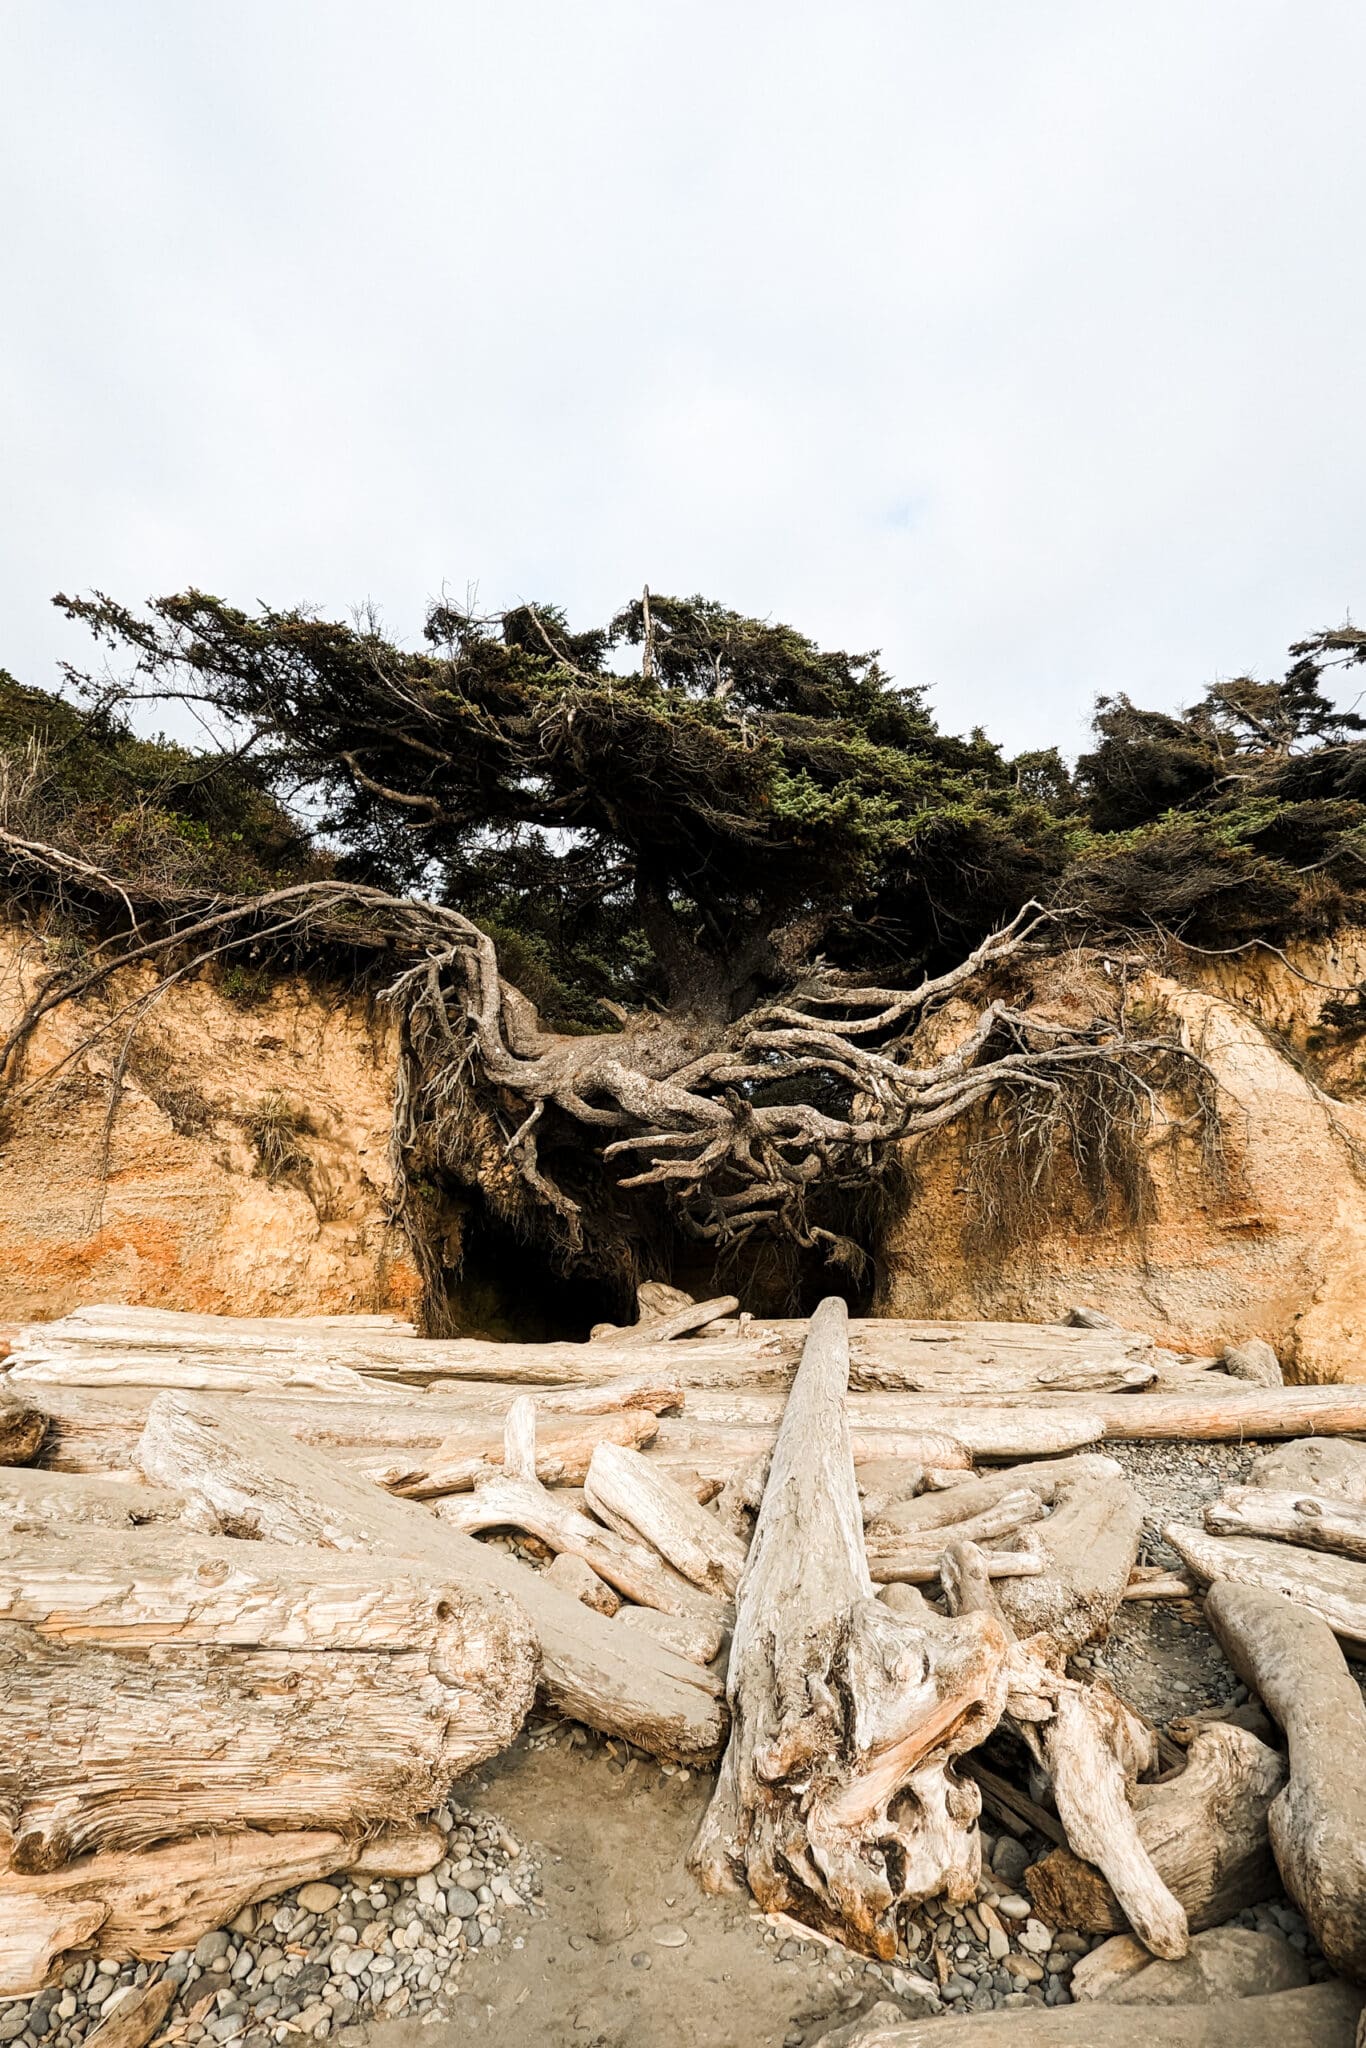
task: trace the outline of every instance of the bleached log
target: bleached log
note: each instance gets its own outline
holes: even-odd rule
[[[80,1527],[105,1527],[129,1530],[156,1525],[193,1524],[192,1509],[188,1497],[134,1481],[98,1476],[80,1476],[27,1467],[0,1469],[0,1531],[36,1535],[45,1532],[60,1533]]]
[[[1074,2001],[1100,2000],[1153,1962],[1150,1952],[1132,1936],[1120,1933],[1113,1936],[1085,1955],[1077,1958],[1073,1968],[1069,1987]]]
[[[1163,1882],[1184,1908],[1192,1932],[1218,1925],[1274,1894],[1277,1883],[1268,1830],[1268,1810],[1287,1780],[1285,1758],[1246,1730],[1226,1723],[1210,1723],[1193,1735],[1185,1771],[1160,1783],[1136,1786],[1131,1794],[1139,1837]],[[1066,1848],[1055,1850],[1026,1872],[1026,1887],[1047,1924],[1095,1932],[1125,1929],[1128,1921],[1113,1892],[1097,1869]]]
[[[41,1409],[21,1393],[5,1385],[0,1385],[0,1467],[21,1467],[29,1465],[40,1451],[47,1425],[46,1418]]]
[[[1273,1491],[1298,1490],[1339,1500],[1359,1508],[1366,1508],[1366,1445],[1351,1438],[1307,1437],[1261,1450],[1254,1459],[1250,1474],[1250,1484]]]
[[[544,1575],[547,1580],[594,1610],[609,1617],[617,1613],[622,1604],[620,1595],[596,1574],[586,1562],[575,1554],[566,1551],[557,1553],[546,1568]]]
[[[387,1450],[344,1451],[340,1454],[351,1469],[404,1498],[426,1500],[471,1490],[503,1470],[503,1430],[491,1423],[473,1423],[449,1434],[430,1457],[417,1459]],[[654,1414],[635,1408],[594,1418],[563,1418],[538,1434],[535,1477],[544,1486],[582,1486],[596,1447],[604,1443],[639,1450],[653,1441],[659,1427]]]
[[[120,1998],[115,2010],[84,2038],[91,2048],[144,2048],[158,2031],[179,1993],[180,1986],[174,1978],[162,1976]]]
[[[1031,1532],[1044,1561],[1041,1575],[1012,1581],[999,1587],[999,1606],[1013,1629],[1024,1638],[1043,1630],[1065,1657],[1105,1634],[1118,1610],[1138,1553],[1143,1524],[1143,1504],[1133,1487],[1121,1477],[1101,1477],[1085,1470],[1076,1476],[1058,1478],[1052,1511]]]
[[[939,1576],[939,1562],[947,1541],[963,1539],[982,1544],[1013,1534],[1044,1516],[1044,1506],[1038,1494],[1019,1486],[988,1507],[943,1530],[910,1538],[897,1523],[880,1520],[865,1524],[864,1539],[870,1574],[877,1584],[897,1580],[920,1582]],[[1041,1569],[1041,1562],[1035,1562],[1034,1571]]]
[[[1124,1602],[1139,1600],[1186,1600],[1195,1597],[1198,1589],[1194,1581],[1186,1575],[1154,1568],[1135,1567],[1121,1597]]]
[[[739,1303],[734,1295],[712,1298],[701,1303],[689,1302],[680,1305],[665,1315],[620,1332],[615,1341],[618,1347],[625,1348],[645,1343],[669,1342],[689,1335],[711,1323],[734,1314],[738,1311]]]
[[[856,1466],[894,1458],[927,1467],[968,1467],[977,1459],[1006,1460],[1050,1456],[1096,1443],[1102,1430],[1099,1418],[1083,1410],[1036,1412],[1027,1409],[973,1408],[966,1402],[953,1407],[937,1402],[922,1412],[906,1412],[905,1426],[870,1426],[855,1417],[849,1417],[851,1451]],[[662,1463],[726,1477],[737,1467],[773,1447],[778,1423],[728,1424],[712,1420],[688,1403],[680,1419],[662,1418],[651,1456]]]
[[[882,2026],[854,2022],[822,2035],[814,2048],[1353,2048],[1363,1995],[1347,1984],[1331,1982],[1265,1995],[1194,2004],[1134,2008],[1091,2001],[1072,2006],[916,2020]]]
[[[717,1754],[724,1734],[724,1709],[715,1679],[643,1638],[635,1639],[515,1560],[468,1538],[417,1504],[399,1501],[345,1472],[326,1453],[233,1412],[231,1405],[166,1396],[153,1405],[144,1439],[143,1462],[149,1475],[192,1494],[232,1526],[250,1525],[274,1541],[301,1545],[319,1542],[413,1558],[472,1587],[509,1596],[529,1618],[541,1649],[545,1692],[559,1711],[666,1757],[691,1763]]]
[[[999,1626],[984,1615],[953,1621],[901,1619],[875,1598],[866,1562],[845,1405],[849,1372],[847,1314],[833,1297],[816,1310],[774,1450],[763,1501],[739,1592],[728,1679],[732,1732],[714,1795],[691,1852],[690,1864],[709,1891],[747,1884],[764,1911],[785,1911],[875,1955],[894,1954],[900,1905],[943,1893],[955,1903],[973,1895],[980,1867],[977,1788],[955,1775],[953,1759],[981,1742],[998,1720],[1005,1696],[1005,1641]]]
[[[497,1529],[516,1529],[536,1537],[554,1551],[576,1554],[625,1598],[670,1615],[707,1615],[716,1602],[676,1572],[648,1545],[627,1540],[565,1504],[560,1497],[536,1483],[495,1477],[470,1494],[448,1495],[436,1502],[435,1510],[443,1522],[470,1535]]]
[[[174,1353],[156,1354],[91,1347],[68,1355],[64,1349],[29,1345],[12,1363],[7,1378],[17,1391],[48,1385],[74,1386],[98,1390],[129,1386],[190,1391],[237,1392],[247,1394],[310,1392],[361,1400],[379,1395],[353,1368],[323,1360],[307,1361],[265,1357],[218,1360]]]
[[[1200,1389],[1181,1394],[1147,1393],[1131,1400],[1107,1396],[1086,1397],[1086,1406],[1101,1415],[1105,1437],[1115,1440],[1158,1440],[1187,1439],[1208,1441],[1295,1437],[1313,1434],[1356,1435],[1366,1431],[1366,1385],[1292,1386],[1264,1389],[1207,1375]]]
[[[70,1950],[90,1947],[96,1955],[156,1961],[196,1942],[203,1933],[229,1923],[245,1906],[354,1865],[362,1852],[358,1835],[312,1828],[293,1832],[243,1832],[187,1838],[137,1853],[116,1852],[87,1857],[45,1875],[0,1870],[0,1998],[31,1995],[48,1982]],[[366,1845],[365,1853],[384,1855],[385,1835]]]
[[[886,1510],[882,1518],[912,1540],[984,1512],[1004,1497],[1025,1486],[1049,1507],[1055,1502],[1059,1482],[1070,1485],[1083,1481],[1110,1482],[1124,1479],[1123,1469],[1117,1460],[1103,1454],[1083,1451],[1075,1455],[982,1472],[942,1474],[932,1470],[927,1473],[927,1491]],[[946,1476],[954,1481],[949,1487],[942,1483]]]
[[[1274,1492],[1259,1485],[1227,1489],[1220,1499],[1207,1505],[1204,1515],[1205,1527],[1212,1534],[1274,1538],[1313,1550],[1366,1562],[1366,1510],[1324,1496],[1295,1492]]]
[[[1366,1656],[1366,1566],[1351,1560],[1303,1550],[1271,1540],[1214,1536],[1192,1526],[1173,1522],[1163,1533],[1202,1582],[1229,1581],[1282,1595],[1310,1613],[1321,1617],[1355,1654]]]
[[[710,1666],[719,1655],[728,1635],[728,1630],[724,1617],[666,1615],[654,1609],[624,1604],[617,1610],[616,1621],[619,1626],[644,1633],[669,1650],[699,1666]]]
[[[595,1448],[585,1482],[586,1501],[600,1520],[626,1539],[645,1541],[690,1582],[714,1595],[732,1600],[745,1562],[746,1546],[724,1529],[714,1517],[636,1451],[604,1441]]]
[[[1163,1880],[1139,1834],[1132,1798],[1136,1778],[1156,1761],[1156,1742],[1150,1731],[1106,1686],[1084,1686],[1064,1675],[1064,1650],[1052,1634],[1035,1634],[1028,1641],[1009,1640],[1007,1714],[1048,1774],[1061,1826],[1074,1853],[1093,1865],[1108,1881],[1139,1937],[1155,1955],[1178,1959],[1189,1947],[1185,1912]],[[1001,1612],[1003,1604],[985,1578],[985,1552],[961,1540],[948,1547],[943,1568],[944,1591],[953,1612]]]
[[[1366,1706],[1326,1623],[1265,1588],[1225,1581],[1213,1587],[1206,1601],[1206,1617],[1231,1663],[1285,1731],[1289,1755],[1289,1780],[1268,1811],[1271,1843],[1283,1881],[1332,1968],[1360,1983],[1366,1981]]]

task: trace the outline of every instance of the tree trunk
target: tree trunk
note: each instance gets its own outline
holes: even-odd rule
[[[1269,1808],[1270,1841],[1284,1882],[1331,1966],[1358,1982],[1366,1982],[1366,1704],[1326,1623],[1270,1590],[1224,1581],[1210,1589],[1205,1615],[1232,1664],[1285,1731],[1289,1754],[1289,1783]]]
[[[980,1868],[977,1789],[954,1774],[953,1758],[977,1745],[997,1722],[1005,1697],[1005,1641],[998,1625],[983,1615],[960,1621],[899,1619],[875,1598],[867,1569],[845,1404],[849,1373],[847,1318],[843,1303],[829,1298],[816,1312],[778,1436],[738,1600],[728,1682],[733,1726],[719,1781],[689,1860],[706,1887],[715,1892],[745,1881],[763,1909],[787,1911],[872,1954],[894,1954],[900,1906],[944,1893],[955,1903],[972,1896]]]
[[[224,1403],[187,1402],[169,1394],[155,1402],[147,1423],[143,1456],[148,1475],[182,1487],[231,1526],[250,1526],[276,1541],[300,1544],[325,1543],[410,1557],[469,1586],[509,1596],[527,1616],[541,1648],[544,1689],[558,1710],[667,1758],[691,1763],[716,1755],[724,1735],[724,1711],[715,1679],[645,1639],[637,1640],[517,1561],[468,1538],[416,1504],[400,1502],[347,1473],[324,1453],[259,1424],[247,1428]]]
[[[1134,1489],[1121,1476],[1103,1478],[1085,1469],[1073,1477],[1058,1477],[1052,1512],[1031,1530],[1031,1538],[1043,1557],[1042,1574],[1005,1583],[998,1592],[1000,1610],[1018,1635],[1025,1637],[1044,1630],[1063,1655],[1070,1655],[1107,1632],[1124,1594],[1137,1555],[1143,1524],[1143,1505]]]
[[[1139,1836],[1161,1878],[1185,1910],[1192,1932],[1219,1925],[1247,1906],[1262,1902],[1277,1889],[1267,1824],[1268,1807],[1286,1781],[1285,1759],[1244,1729],[1212,1723],[1193,1736],[1186,1768],[1177,1778],[1135,1788],[1132,1796]],[[1030,1895],[1047,1924],[1100,1932],[1126,1929],[1128,1920],[1099,1871],[1063,1847],[1034,1864],[1025,1876]]]

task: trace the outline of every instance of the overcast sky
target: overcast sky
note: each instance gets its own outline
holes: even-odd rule
[[[0,0],[0,476],[0,665],[44,685],[86,642],[46,605],[52,591],[100,586],[126,599],[196,583],[238,603],[378,604],[395,634],[412,638],[441,586],[495,608],[525,596],[563,602],[577,625],[601,619],[640,587],[710,594],[846,646],[880,646],[899,679],[925,683],[950,727],[982,723],[1011,747],[1078,742],[1098,690],[1174,705],[1218,674],[1277,672],[1288,640],[1365,608],[1366,122],[1366,10],[1358,0],[779,0]]]

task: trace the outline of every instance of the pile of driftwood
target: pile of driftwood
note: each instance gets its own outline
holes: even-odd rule
[[[646,1290],[641,1323],[577,1346],[426,1342],[385,1318],[249,1321],[100,1308],[19,1333],[0,1402],[0,1642],[10,1705],[0,1761],[0,1996],[37,1988],[71,1949],[163,1956],[256,1899],[341,1867],[417,1873],[442,1853],[422,1824],[453,1778],[511,1741],[538,1685],[561,1711],[668,1759],[724,1762],[693,1861],[708,1886],[747,1885],[758,1900],[882,1957],[895,1952],[899,1915],[927,1897],[971,1898],[979,1875],[978,1813],[1056,1843],[1027,1879],[1039,1910],[1056,1925],[1131,1929],[1159,1957],[1285,1880],[1336,1968],[1366,1976],[1363,1848],[1341,1794],[1345,1769],[1366,1784],[1366,1714],[1334,1640],[1366,1637],[1366,1551],[1351,1548],[1366,1491],[1366,1388],[1284,1388],[1256,1352],[1191,1362],[1083,1313],[1067,1327],[854,1322],[831,1300],[807,1324],[753,1323],[731,1299],[701,1304]],[[1212,1533],[1171,1529],[1231,1657],[1288,1737],[1288,1762],[1265,1716],[1199,1721],[1175,1750],[1102,1684],[1068,1674],[1068,1659],[1107,1630],[1122,1600],[1191,1594],[1193,1582],[1137,1567],[1142,1505],[1101,1444],[1113,1438],[1303,1438],[1262,1456],[1252,1486],[1210,1510]],[[479,1538],[514,1531],[545,1569]],[[1323,1741],[1322,1701],[1342,1724]]]

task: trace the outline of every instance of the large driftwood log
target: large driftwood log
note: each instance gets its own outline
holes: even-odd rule
[[[1326,1496],[1297,1492],[1276,1492],[1259,1485],[1227,1489],[1220,1499],[1205,1507],[1205,1527],[1211,1534],[1268,1537],[1354,1560],[1366,1562],[1366,1510]]]
[[[689,1495],[635,1451],[603,1442],[595,1450],[586,1476],[585,1497],[595,1514],[622,1537],[645,1540],[677,1571],[704,1591],[732,1600],[745,1562],[747,1548]]]
[[[143,1442],[143,1462],[149,1476],[182,1487],[233,1527],[250,1526],[276,1542],[370,1549],[419,1560],[439,1573],[452,1573],[465,1585],[509,1595],[528,1616],[540,1646],[545,1690],[559,1710],[665,1757],[692,1763],[716,1755],[724,1735],[725,1715],[715,1679],[646,1639],[632,1637],[538,1574],[446,1525],[424,1507],[396,1500],[344,1471],[326,1453],[236,1415],[226,1405],[165,1395],[152,1405]]]
[[[1243,1729],[1224,1723],[1211,1723],[1192,1737],[1186,1769],[1176,1778],[1136,1786],[1131,1794],[1140,1838],[1162,1880],[1183,1907],[1192,1932],[1219,1925],[1239,1911],[1272,1895],[1277,1887],[1266,1818],[1271,1803],[1286,1782],[1286,1765],[1280,1754]],[[1101,1872],[1064,1847],[1049,1854],[1025,1873],[1028,1890],[1046,1923],[1091,1932],[1119,1931],[1129,1922]]]
[[[1229,1581],[1279,1594],[1323,1619],[1356,1654],[1366,1656],[1366,1566],[1345,1558],[1306,1552],[1273,1540],[1213,1536],[1192,1526],[1173,1523],[1163,1532],[1192,1570],[1204,1582]]]
[[[194,1517],[188,1497],[148,1485],[100,1476],[80,1476],[27,1467],[0,1469],[0,1531],[35,1535],[47,1531],[58,1533],[81,1527],[105,1527],[131,1530],[157,1524],[192,1524]]]
[[[952,1760],[981,1741],[998,1720],[1005,1696],[1005,1640],[998,1623],[981,1614],[956,1621],[900,1619],[875,1598],[864,1555],[845,1404],[849,1367],[846,1311],[832,1298],[817,1309],[778,1437],[738,1600],[728,1684],[733,1726],[717,1787],[691,1852],[691,1865],[710,1891],[747,1884],[763,1909],[787,1911],[873,1954],[894,1954],[900,1905],[943,1893],[957,1903],[973,1894],[980,1867],[977,1788],[956,1776]]]
[[[0,1760],[0,1826],[17,1869],[48,1869],[80,1852],[145,1845],[187,1830],[411,1820],[440,1801],[453,1777],[504,1748],[520,1727],[534,1691],[536,1664],[531,1632],[515,1607],[415,1563],[240,1542],[158,1526],[151,1529],[8,1536],[0,1540],[0,1686],[6,1705]]]
[[[1332,1967],[1359,1982],[1366,1982],[1366,1705],[1326,1624],[1311,1614],[1262,1588],[1225,1582],[1213,1587],[1206,1601],[1206,1616],[1236,1671],[1257,1694],[1286,1733],[1289,1756],[1289,1783],[1269,1808],[1270,1839],[1283,1880]]]
[[[41,1448],[47,1425],[46,1416],[32,1400],[10,1388],[0,1384],[0,1467],[21,1467],[30,1464]]]
[[[194,1837],[138,1853],[115,1852],[84,1858],[46,1875],[0,1870],[0,1999],[30,1995],[47,1983],[69,1950],[88,1947],[97,1954],[157,1961],[194,1944],[203,1933],[229,1923],[243,1907],[312,1880],[355,1867],[363,1856],[374,1873],[411,1876],[434,1866],[444,1852],[441,1837],[427,1834],[425,1856],[412,1854],[421,1837],[378,1835],[363,1846],[355,1833],[315,1829],[292,1832],[255,1831]],[[398,1846],[398,1857],[387,1854],[392,1841]]]
[[[1091,2002],[1052,2009],[946,2017],[869,2027],[855,2023],[823,2035],[816,2048],[1353,2048],[1363,1997],[1346,1984],[1327,1983],[1268,1995],[1203,2004],[1129,2008]]]

